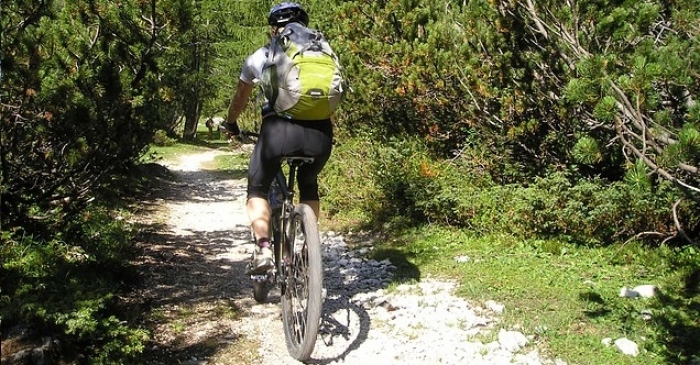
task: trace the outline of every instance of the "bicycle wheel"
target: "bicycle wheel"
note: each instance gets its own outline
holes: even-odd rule
[[[282,313],[286,342],[290,355],[300,361],[307,361],[314,348],[320,323],[322,292],[322,262],[320,242],[315,214],[309,206],[304,204],[299,204],[294,210],[290,223],[291,233],[285,254],[290,261],[290,265],[286,265],[286,289],[282,298]]]

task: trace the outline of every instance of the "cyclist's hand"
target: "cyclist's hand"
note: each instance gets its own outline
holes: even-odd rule
[[[219,125],[219,129],[225,133],[229,135],[235,136],[239,136],[241,132],[239,126],[238,126],[236,121],[232,122],[227,122],[225,121]]]

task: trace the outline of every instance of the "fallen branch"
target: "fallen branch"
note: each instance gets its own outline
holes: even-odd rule
[[[678,214],[677,209],[679,205],[682,201],[680,198],[673,206],[673,210],[672,208],[674,222],[679,234],[689,243],[691,244],[695,244],[691,238],[687,235],[681,226],[680,222],[678,218]]]

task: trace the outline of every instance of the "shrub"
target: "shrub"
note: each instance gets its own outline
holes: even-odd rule
[[[119,310],[119,294],[128,289],[133,277],[128,261],[132,256],[130,228],[105,210],[93,208],[85,210],[84,214],[68,222],[51,236],[40,237],[29,235],[21,229],[3,232],[2,238],[0,275],[3,279],[2,295],[0,299],[0,315],[3,319],[3,326],[21,325],[30,328],[33,334],[40,336],[47,335],[55,336],[63,344],[62,349],[74,351],[92,359],[94,363],[123,363],[139,354],[147,338],[146,331],[125,321],[125,313]],[[69,357],[74,354],[63,354]]]
[[[485,190],[475,190],[472,196],[463,198],[460,202],[460,221],[480,232],[506,232],[529,238],[554,236],[568,239],[574,242],[590,244],[608,244],[629,239],[640,232],[657,232],[663,236],[670,231],[671,220],[672,188],[666,184],[661,184],[655,189],[642,192],[624,182],[611,183],[599,178],[573,181],[564,173],[554,173],[535,180],[531,186],[513,185],[495,186]]]
[[[642,232],[651,232],[640,237],[668,237],[674,233],[671,208],[678,197],[670,184],[663,182],[653,183],[645,173],[633,165],[624,181],[611,182],[599,177],[582,179],[572,172],[557,172],[533,179],[530,184],[497,184],[491,179],[490,166],[497,162],[478,148],[466,148],[454,159],[442,160],[432,157],[428,147],[417,138],[397,138],[384,145],[355,139],[336,150],[336,157],[325,173],[327,199],[334,215],[342,209],[365,212],[363,222],[377,225],[388,222],[402,222],[410,224],[441,224],[466,229],[479,234],[506,233],[525,238],[540,238],[557,237],[584,244],[607,244],[627,240]],[[692,204],[687,203],[678,209],[690,221],[697,221]]]
[[[153,138],[153,144],[160,147],[173,146],[177,141],[176,139],[169,137],[166,131],[162,130],[157,130]]]
[[[380,188],[375,184],[374,177],[377,172],[373,160],[375,153],[376,145],[366,138],[354,138],[335,145],[330,160],[320,175],[319,184],[322,203],[322,210],[331,216],[335,224],[349,220],[353,224],[365,225],[372,221],[371,214],[382,204]]]

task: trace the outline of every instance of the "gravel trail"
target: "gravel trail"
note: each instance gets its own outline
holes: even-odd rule
[[[204,164],[223,152],[213,151],[185,157],[167,167],[176,175],[175,189],[179,192],[163,202],[168,214],[167,239],[157,245],[151,245],[146,257],[171,263],[151,270],[151,285],[141,294],[155,301],[170,314],[183,306],[200,308],[179,333],[173,333],[173,324],[164,320],[160,325],[160,332],[151,350],[155,363],[168,363],[163,354],[188,345],[191,352],[183,361],[181,352],[178,361],[185,364],[227,364],[217,353],[227,346],[235,345],[236,339],[245,338],[256,346],[247,363],[276,365],[299,364],[287,354],[281,320],[279,291],[272,290],[267,303],[259,304],[252,299],[252,285],[242,271],[253,247],[249,240],[248,220],[245,210],[245,179],[226,178],[203,169]],[[372,249],[371,241],[348,244],[348,237],[332,232],[322,232],[326,294],[320,332],[310,364],[564,364],[563,361],[546,359],[538,353],[534,336],[499,327],[499,316],[505,309],[496,302],[474,303],[454,296],[455,283],[423,278],[420,283],[389,288],[394,268],[388,260],[378,262],[367,258]],[[234,318],[213,314],[209,307],[223,301],[238,308],[244,314]],[[193,350],[205,339],[218,345],[205,352]],[[173,294],[174,288],[182,288],[183,294]]]

